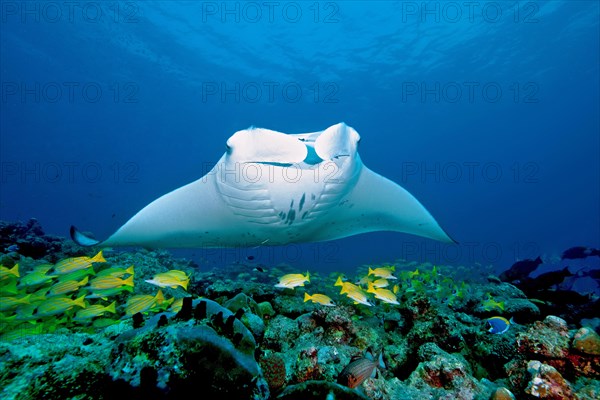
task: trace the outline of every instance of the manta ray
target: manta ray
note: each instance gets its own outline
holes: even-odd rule
[[[419,201],[400,185],[368,169],[362,162],[357,151],[360,137],[356,130],[344,123],[339,123],[322,131],[298,134],[289,134],[261,128],[251,128],[234,133],[226,142],[226,152],[211,170],[203,177],[158,198],[143,208],[106,240],[99,241],[71,226],[71,238],[82,246],[141,246],[151,248],[177,248],[246,247],[327,241],[373,231],[393,231],[411,234],[450,243],[454,242]]]

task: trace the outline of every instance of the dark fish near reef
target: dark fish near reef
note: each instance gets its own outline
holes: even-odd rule
[[[8,252],[17,252],[19,250],[19,246],[15,244],[14,244],[5,248],[5,251]]]
[[[579,305],[591,303],[592,299],[590,295],[584,295],[572,290],[561,290],[553,291],[545,290],[547,291],[542,291],[535,294],[535,298],[540,300],[554,304],[563,305]]]
[[[516,262],[507,270],[501,273],[499,276],[500,279],[505,282],[509,282],[525,278],[529,276],[533,271],[535,271],[542,262],[541,258],[539,256],[534,260],[528,259]]]
[[[600,250],[582,246],[577,246],[568,249],[564,251],[561,257],[562,260],[567,259],[579,259],[586,258],[592,256],[600,256]]]
[[[383,361],[383,352],[380,353],[378,358],[374,359],[371,353],[368,352],[363,356],[354,357],[348,365],[341,372],[337,380],[339,384],[346,386],[352,389],[355,388],[361,384],[369,377],[374,377],[378,368],[384,369],[385,365]]]
[[[591,270],[582,272],[580,275],[580,276],[584,277],[588,277],[596,280],[600,280],[600,269],[593,269]]]
[[[544,290],[550,288],[563,282],[565,278],[575,275],[569,271],[568,267],[565,267],[563,270],[547,272],[542,274],[535,278],[531,278],[525,279],[520,283],[515,285],[527,293],[528,292]]]

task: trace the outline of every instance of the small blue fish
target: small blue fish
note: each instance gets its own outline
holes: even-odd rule
[[[489,332],[495,334],[502,334],[508,331],[510,327],[510,325],[514,323],[513,319],[507,320],[505,318],[498,316],[487,319],[487,321],[490,326]]]
[[[19,249],[19,247],[16,243],[5,248],[5,251],[10,252],[17,252]]]

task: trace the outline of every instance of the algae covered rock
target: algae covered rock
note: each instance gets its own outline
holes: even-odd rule
[[[266,399],[269,395],[268,386],[254,357],[256,344],[250,332],[230,311],[209,300],[203,299],[195,302],[194,318],[187,321],[176,322],[174,318],[165,325],[155,326],[149,321],[145,327],[120,336],[117,340],[119,344],[111,356],[110,374],[116,379],[121,379],[134,388],[140,388],[146,385],[145,390],[158,393],[165,398],[183,398],[186,393],[202,388],[202,393],[210,399],[225,395],[253,399]]]
[[[245,313],[241,318],[242,323],[251,331],[256,340],[260,341],[264,335],[265,329],[265,325],[263,321],[259,316],[252,313]]]
[[[246,312],[250,312],[257,315],[261,318],[263,318],[262,311],[256,301],[250,297],[243,293],[238,293],[237,295],[223,303],[224,307],[235,313],[242,308]]]
[[[34,335],[8,342],[0,342],[0,397],[4,400],[16,399],[63,398],[95,399],[114,392],[117,386],[105,371],[108,366],[108,362],[113,343],[100,335],[74,334],[54,333],[56,334]]]
[[[600,355],[600,337],[595,331],[591,329],[586,327],[582,327],[575,335],[573,339],[573,348],[582,353],[590,355]]]
[[[547,316],[543,322],[537,321],[525,332],[517,334],[517,348],[520,353],[530,356],[534,355],[549,358],[565,358],[569,354],[570,340],[570,334],[566,322],[561,318],[554,316]]]
[[[364,395],[359,391],[351,389],[333,382],[323,381],[317,381],[311,380],[298,384],[289,386],[276,398],[280,400],[291,400],[324,399],[347,400],[369,400],[369,398]]]
[[[418,350],[418,356],[421,361],[415,370],[408,379],[409,385],[414,387],[414,388],[437,393],[434,397],[439,398],[445,395],[457,398],[473,398],[480,396],[488,391],[486,387],[477,381],[472,375],[471,367],[465,359],[459,354],[450,354],[442,350],[434,343],[426,343]]]
[[[279,353],[271,353],[261,358],[260,363],[265,378],[271,391],[272,395],[279,392],[285,385],[287,380],[287,371],[284,358]]]
[[[275,316],[275,312],[272,306],[268,301],[263,301],[265,302],[258,303],[258,307],[260,311],[260,312],[263,316],[263,318],[271,318]]]
[[[526,393],[537,398],[545,399],[558,400],[573,398],[573,393],[570,385],[554,367],[534,360],[527,363],[527,370],[531,378],[525,390]]]
[[[268,348],[278,351],[286,351],[293,346],[294,342],[299,336],[297,323],[293,320],[282,315],[278,315],[272,319],[266,329],[263,339],[263,345]]]

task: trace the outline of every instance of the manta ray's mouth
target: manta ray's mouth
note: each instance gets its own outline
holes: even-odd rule
[[[312,145],[307,145],[307,157],[303,160],[303,164],[310,165],[316,165],[324,161],[323,159],[319,157]],[[291,163],[287,163],[265,162],[255,162],[261,164],[277,166],[282,167],[289,167],[295,164]]]

